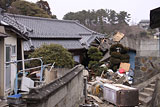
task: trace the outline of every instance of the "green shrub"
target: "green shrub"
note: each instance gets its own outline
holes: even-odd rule
[[[113,52],[117,52],[117,49],[116,48],[118,47],[122,49],[123,49],[123,46],[120,44],[115,44],[111,46],[110,49],[111,54]]]
[[[51,64],[55,62],[55,67],[64,68],[70,68],[74,66],[74,61],[70,52],[69,52],[64,48],[60,45],[56,44],[52,44],[48,45],[43,45],[39,48],[35,49],[35,51],[29,55],[29,58],[43,57],[43,60],[44,64],[48,64],[52,63]],[[40,64],[40,62],[34,61],[32,61],[31,64],[33,66],[39,66]]]
[[[119,65],[121,61],[122,60],[112,57],[111,56],[110,61],[113,65]]]
[[[102,59],[103,56],[101,55],[103,55],[102,52],[99,51],[98,48],[94,47],[91,47],[88,51],[87,53],[89,58],[91,59],[89,60],[96,61],[100,61],[98,60]]]
[[[118,65],[114,66],[112,69],[115,73],[119,67]]]
[[[89,58],[89,61],[88,68],[95,72],[96,75],[100,75],[104,69],[104,68],[99,67],[103,64],[103,62],[99,62],[100,58],[101,60],[103,56],[102,57],[102,52],[100,52],[98,48],[94,47],[91,47],[88,51],[87,53]]]
[[[109,69],[110,67],[113,71],[117,71],[117,69],[118,69],[121,62],[123,62],[128,63],[129,61],[129,55],[127,54],[129,50],[128,48],[124,47],[122,46],[124,45],[119,44],[115,44],[111,46],[110,50],[110,54],[111,56],[109,60],[110,62],[110,64]],[[120,48],[120,51],[118,52],[117,53],[117,48]]]
[[[121,54],[126,54],[129,50],[129,48],[125,47],[123,47],[122,51],[121,49]]]
[[[121,54],[121,58],[119,59],[123,60],[128,59],[131,57],[127,54]]]
[[[129,59],[125,59],[123,60],[120,61],[124,63],[129,63]]]
[[[117,52],[112,52],[111,55],[111,57],[118,58],[120,59],[121,57],[121,53]]]

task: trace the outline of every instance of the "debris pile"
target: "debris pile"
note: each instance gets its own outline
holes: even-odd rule
[[[115,106],[121,105],[130,106],[134,106],[138,105],[138,90],[129,86],[123,85],[124,84],[128,83],[127,85],[130,85],[127,81],[126,79],[126,75],[122,75],[119,73],[115,73],[109,70],[111,72],[107,72],[107,74],[109,78],[100,77],[96,76],[97,77],[87,83],[87,97],[85,105],[86,104],[96,104],[100,105],[97,107],[101,107],[101,105],[103,105],[102,107],[105,106],[102,104],[108,105],[117,105]],[[134,98],[134,102],[131,103],[132,98]],[[116,100],[119,99],[121,98],[124,100]],[[87,105],[86,107],[88,107]]]

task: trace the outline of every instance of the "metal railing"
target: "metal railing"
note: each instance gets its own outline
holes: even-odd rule
[[[45,66],[48,66],[52,64],[43,65],[42,57],[38,57],[40,58],[33,58],[21,60],[18,60],[6,62],[6,64],[15,64],[16,66],[16,75],[15,86],[14,93],[17,94],[18,90],[18,77],[19,73],[22,73],[22,70],[24,75],[25,73],[25,71],[28,70],[39,68],[41,68],[40,77],[40,83],[42,80],[43,70]],[[17,72],[17,63],[22,62],[31,61],[32,60],[39,60],[41,62],[41,66],[31,68],[27,69],[20,70],[21,72]]]

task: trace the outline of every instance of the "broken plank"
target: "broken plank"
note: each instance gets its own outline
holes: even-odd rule
[[[89,97],[91,97],[99,103],[103,103],[103,101],[96,96],[95,96],[88,94]]]

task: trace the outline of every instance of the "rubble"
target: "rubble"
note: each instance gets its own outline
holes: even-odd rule
[[[100,76],[94,76],[93,75],[92,80],[88,81],[87,86],[87,90],[88,96],[86,100],[87,100],[88,104],[93,101],[97,103],[100,107],[106,105],[121,105],[119,104],[109,100],[106,99],[109,98],[110,100],[113,95],[109,96],[111,97],[106,97],[106,90],[106,86],[108,85],[115,88],[112,89],[111,88],[107,91],[109,92],[107,95],[112,94],[110,93],[114,94],[119,93],[115,91],[117,91],[117,88],[121,93],[122,91],[123,95],[119,94],[117,94],[117,95],[119,99],[119,96],[123,97],[123,99],[121,103],[123,105],[127,104],[131,106],[137,106],[139,101],[138,96],[138,90],[135,88],[130,87],[132,83],[130,83],[131,77],[132,79],[133,74],[132,70],[130,68],[130,64],[128,63],[121,63],[121,65],[117,72],[113,72],[113,70],[109,69],[105,73],[104,70]],[[134,96],[135,100],[132,104],[131,99],[128,98],[133,98],[128,96]],[[127,97],[127,101],[131,101],[128,103],[124,101]],[[107,66],[104,64],[100,66],[103,67]],[[123,73],[119,71],[123,69]],[[118,100],[113,97],[114,99],[111,100]],[[113,93],[114,92],[116,93]]]

